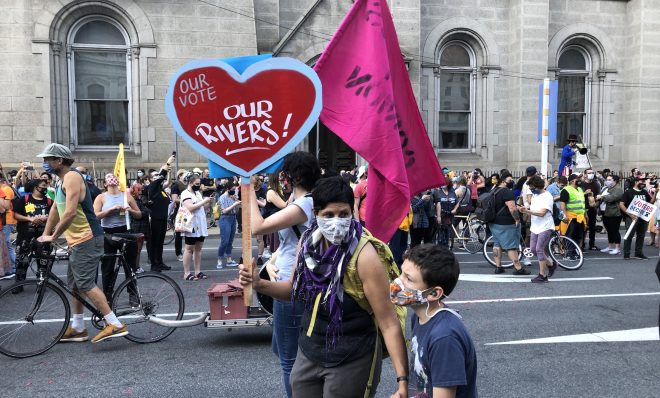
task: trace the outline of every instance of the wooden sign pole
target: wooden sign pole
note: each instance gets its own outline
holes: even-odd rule
[[[251,185],[249,177],[241,177],[241,207],[242,229],[242,252],[243,264],[250,273],[252,273],[252,250],[251,215]],[[249,285],[243,287],[244,306],[250,307],[252,304],[252,287]]]

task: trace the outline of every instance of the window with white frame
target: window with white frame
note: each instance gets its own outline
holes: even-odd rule
[[[73,26],[69,35],[69,92],[71,116],[71,139],[76,147],[113,147],[121,143],[130,145],[130,136],[131,120],[129,111],[130,107],[130,84],[129,41],[128,36],[119,23],[107,17],[96,16],[85,18]]]
[[[473,92],[472,77],[475,70],[474,60],[475,58],[471,48],[462,42],[454,41],[446,44],[441,50],[439,56],[439,74],[437,78],[438,91],[437,100],[438,120],[437,125],[440,150],[455,150],[464,151],[470,149],[473,120]]]
[[[576,46],[569,46],[561,52],[558,62],[559,71],[558,76],[558,100],[557,123],[557,146],[565,145],[568,136],[574,134],[581,139],[585,139],[588,122],[588,79],[590,68],[590,60],[588,54],[583,48]]]

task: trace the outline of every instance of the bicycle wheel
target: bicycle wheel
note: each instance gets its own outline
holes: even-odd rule
[[[474,225],[466,225],[462,230],[460,234],[460,240],[464,249],[470,253],[473,254],[477,253],[482,250],[483,246],[483,241],[480,241],[478,231],[474,229]]]
[[[484,242],[482,251],[484,256],[488,263],[494,267],[496,267],[495,258],[493,251],[493,236],[489,236]],[[506,253],[502,253],[501,264],[501,268],[509,268],[513,266],[513,262],[511,261]],[[518,256],[519,261],[522,256],[522,246],[519,245]]]
[[[181,290],[173,279],[158,273],[146,272],[137,275],[133,278],[126,279],[117,289],[113,297],[112,308],[119,320],[128,326],[129,333],[125,338],[138,343],[150,343],[159,341],[170,335],[176,328],[161,326],[147,320],[147,317],[159,317],[174,320],[182,320],[185,306],[184,298]]]
[[[175,237],[174,224],[172,220],[168,220],[167,223],[166,233],[164,243],[164,245],[168,245],[172,243],[174,241]],[[168,233],[172,233],[169,236]]]
[[[11,285],[0,293],[0,353],[15,358],[25,358],[38,355],[48,350],[59,341],[68,326],[70,317],[70,306],[63,291],[49,282],[42,286],[43,290],[41,300],[39,300],[39,290],[40,286],[38,280],[28,280]],[[36,306],[38,307],[32,319],[28,322],[27,318]],[[12,294],[12,289],[22,287],[23,291],[17,294]]]
[[[548,250],[553,261],[565,270],[576,270],[582,267],[584,259],[582,251],[575,241],[565,236],[553,236],[548,243]]]

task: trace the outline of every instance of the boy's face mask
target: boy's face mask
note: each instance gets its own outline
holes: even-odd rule
[[[412,289],[404,286],[404,285],[400,278],[396,278],[390,285],[390,299],[393,304],[401,306],[408,306],[413,305],[426,304],[428,301],[426,297],[429,293],[424,293],[433,288],[422,290]]]

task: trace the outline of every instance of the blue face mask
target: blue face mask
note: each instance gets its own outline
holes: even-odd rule
[[[50,174],[55,174],[55,170],[54,169],[49,163],[44,161],[42,167],[44,170],[46,172]]]

